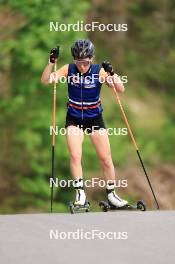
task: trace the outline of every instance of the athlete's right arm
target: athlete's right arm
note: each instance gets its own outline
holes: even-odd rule
[[[68,74],[68,64],[65,65],[59,69],[55,72],[52,72],[52,66],[55,64],[51,64],[51,67],[50,64],[48,64],[44,70],[41,78],[41,81],[43,84],[47,84],[55,82],[53,81],[59,82],[57,81],[61,81],[62,78],[67,78]]]
[[[49,84],[50,82],[50,76],[52,72],[54,64],[53,63],[49,63],[45,68],[42,74],[41,79],[41,83],[45,84]]]

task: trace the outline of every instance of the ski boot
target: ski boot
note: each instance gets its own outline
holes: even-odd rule
[[[71,201],[69,205],[70,211],[72,214],[82,212],[89,212],[90,210],[90,204],[87,200],[85,192],[83,188],[83,180],[81,177],[79,180],[75,180],[73,184],[74,187],[76,191],[76,197],[75,202],[73,202]]]

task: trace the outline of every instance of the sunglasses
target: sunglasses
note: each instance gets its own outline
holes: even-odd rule
[[[86,67],[90,65],[91,61],[89,60],[74,60],[74,63],[78,66],[82,66]]]

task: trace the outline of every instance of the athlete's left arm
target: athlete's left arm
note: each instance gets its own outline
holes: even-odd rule
[[[115,88],[116,91],[120,93],[123,92],[124,92],[125,89],[123,84],[120,78],[116,73],[112,76],[107,74],[107,72],[104,72],[106,71],[102,68],[100,71],[99,76],[100,74],[100,78],[105,79],[105,83],[110,87],[113,89]]]

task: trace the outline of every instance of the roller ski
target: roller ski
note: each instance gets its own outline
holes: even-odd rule
[[[107,197],[107,201],[101,201],[99,204],[100,208],[101,206],[102,211],[106,212],[110,210],[137,210],[146,211],[146,204],[141,200],[137,202],[137,204],[132,205],[127,203],[127,201],[120,198],[116,193],[114,189],[114,184],[112,183],[108,183],[106,189]]]
[[[89,212],[90,210],[90,204],[87,200],[84,205],[78,205],[73,202],[70,202],[69,206],[71,214],[86,212]]]
[[[108,201],[101,201],[99,204],[99,205],[103,212],[106,212],[112,210],[134,210],[134,211],[138,210],[142,211],[146,211],[146,205],[144,201],[143,200],[139,200],[136,204],[130,205],[132,204],[127,204],[123,206],[119,207],[115,206]]]
[[[74,213],[89,212],[90,210],[90,204],[87,200],[85,192],[83,188],[83,179],[81,178],[79,179],[74,181],[73,185],[76,191],[76,195],[75,202],[73,202],[71,201],[69,205],[70,211],[73,215]]]

